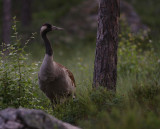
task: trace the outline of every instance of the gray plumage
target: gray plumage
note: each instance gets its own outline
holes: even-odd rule
[[[38,74],[38,81],[40,89],[43,91],[53,104],[53,103],[57,103],[55,99],[59,99],[63,97],[68,97],[66,96],[72,95],[72,97],[74,97],[75,89],[75,82],[73,74],[66,68],[62,65],[58,63],[53,60],[53,51],[50,43],[46,35],[49,31],[61,29],[61,28],[56,27],[49,24],[44,24],[41,28],[41,35],[44,40],[46,49],[46,53],[42,64],[40,68],[40,70]]]

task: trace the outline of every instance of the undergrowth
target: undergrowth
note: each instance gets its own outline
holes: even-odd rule
[[[37,92],[37,79],[35,78],[35,74],[37,77],[37,67],[38,63],[28,63],[29,58],[28,60],[29,55],[26,53],[24,49],[26,48],[28,43],[35,37],[35,33],[32,33],[32,34],[29,39],[24,43],[26,44],[22,44],[22,40],[20,36],[17,31],[17,22],[14,16],[14,23],[12,27],[13,31],[12,42],[9,44],[2,43],[2,51],[0,51],[0,58],[1,62],[0,63],[0,109],[6,108],[9,107],[14,107],[19,108],[17,107],[35,108],[35,105],[40,102],[39,101]],[[39,107],[37,104],[36,108],[40,108],[40,104]]]
[[[155,129],[160,127],[159,120],[160,112],[159,107],[160,93],[159,68],[160,70],[158,59],[149,38],[148,39],[140,38],[139,35],[134,35],[127,30],[120,34],[120,38],[118,54],[118,69],[117,92],[113,93],[103,88],[95,89],[91,89],[92,81],[89,82],[87,86],[83,81],[78,87],[83,87],[83,89],[78,89],[77,100],[70,100],[64,103],[57,106],[53,114],[53,115],[62,120],[73,124],[78,125],[83,128],[90,129],[99,129],[97,128],[106,129],[151,129]],[[84,73],[85,77],[85,71]]]
[[[156,129],[160,127],[160,103],[159,105],[160,97],[160,91],[159,70],[160,70],[158,58],[155,53],[151,43],[149,39],[145,40],[133,35],[128,31],[123,31],[127,33],[121,33],[120,38],[118,54],[119,61],[118,62],[118,70],[117,91],[116,93],[109,91],[102,87],[95,89],[92,88],[92,79],[93,69],[94,51],[95,47],[87,45],[80,50],[70,48],[64,48],[64,46],[58,48],[54,47],[56,59],[69,68],[73,73],[75,75],[77,87],[76,94],[76,99],[67,99],[64,103],[58,104],[53,112],[49,103],[49,101],[43,93],[39,90],[37,82],[37,76],[40,62],[33,63],[29,58],[29,55],[25,52],[28,42],[35,37],[34,33],[25,44],[21,44],[23,39],[18,34],[15,21],[13,28],[14,33],[12,42],[5,47],[0,53],[1,54],[0,59],[1,59],[0,66],[0,110],[9,107],[16,107],[14,108],[23,107],[28,108],[41,109],[62,120],[79,126],[88,129],[139,129]],[[70,59],[66,58],[71,54],[71,49],[74,54]],[[57,50],[63,48],[62,54]],[[145,43],[148,47],[144,46]]]

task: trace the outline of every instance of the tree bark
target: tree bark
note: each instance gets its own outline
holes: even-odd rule
[[[2,42],[5,44],[9,44],[10,42],[11,27],[11,0],[3,0],[3,19],[2,17],[3,21],[2,25],[3,23],[2,28]]]
[[[31,12],[31,8],[32,0],[23,0],[22,3],[22,17],[21,15],[22,19],[22,24],[23,26],[27,26],[31,24],[32,15]]]
[[[116,91],[117,70],[117,54],[118,42],[119,22],[119,17],[120,13],[119,6],[119,0],[100,0],[99,3],[98,22],[97,38],[96,47],[95,61],[94,68],[93,87],[103,86],[110,90]]]

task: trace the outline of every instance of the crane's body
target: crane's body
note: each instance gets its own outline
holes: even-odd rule
[[[46,53],[38,75],[38,80],[40,89],[43,91],[50,100],[53,103],[51,104],[56,103],[56,99],[60,99],[60,98],[69,96],[71,95],[74,99],[75,87],[75,82],[73,74],[65,67],[62,65],[54,61],[53,55],[53,51],[50,43],[46,35],[47,33],[48,32],[53,30],[53,28],[55,29],[60,29],[60,28],[53,26],[52,26],[49,24],[44,24],[41,28],[41,35],[45,43],[46,51]],[[50,28],[51,26],[52,28]],[[46,30],[47,29],[49,30]]]

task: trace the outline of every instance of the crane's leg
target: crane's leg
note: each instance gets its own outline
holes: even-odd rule
[[[56,98],[52,100],[50,100],[51,102],[52,110],[54,111],[55,106],[57,105],[57,101]]]
[[[76,95],[75,92],[72,96],[72,99],[75,100],[76,99]]]
[[[54,105],[53,100],[50,100],[52,109],[54,112]]]

